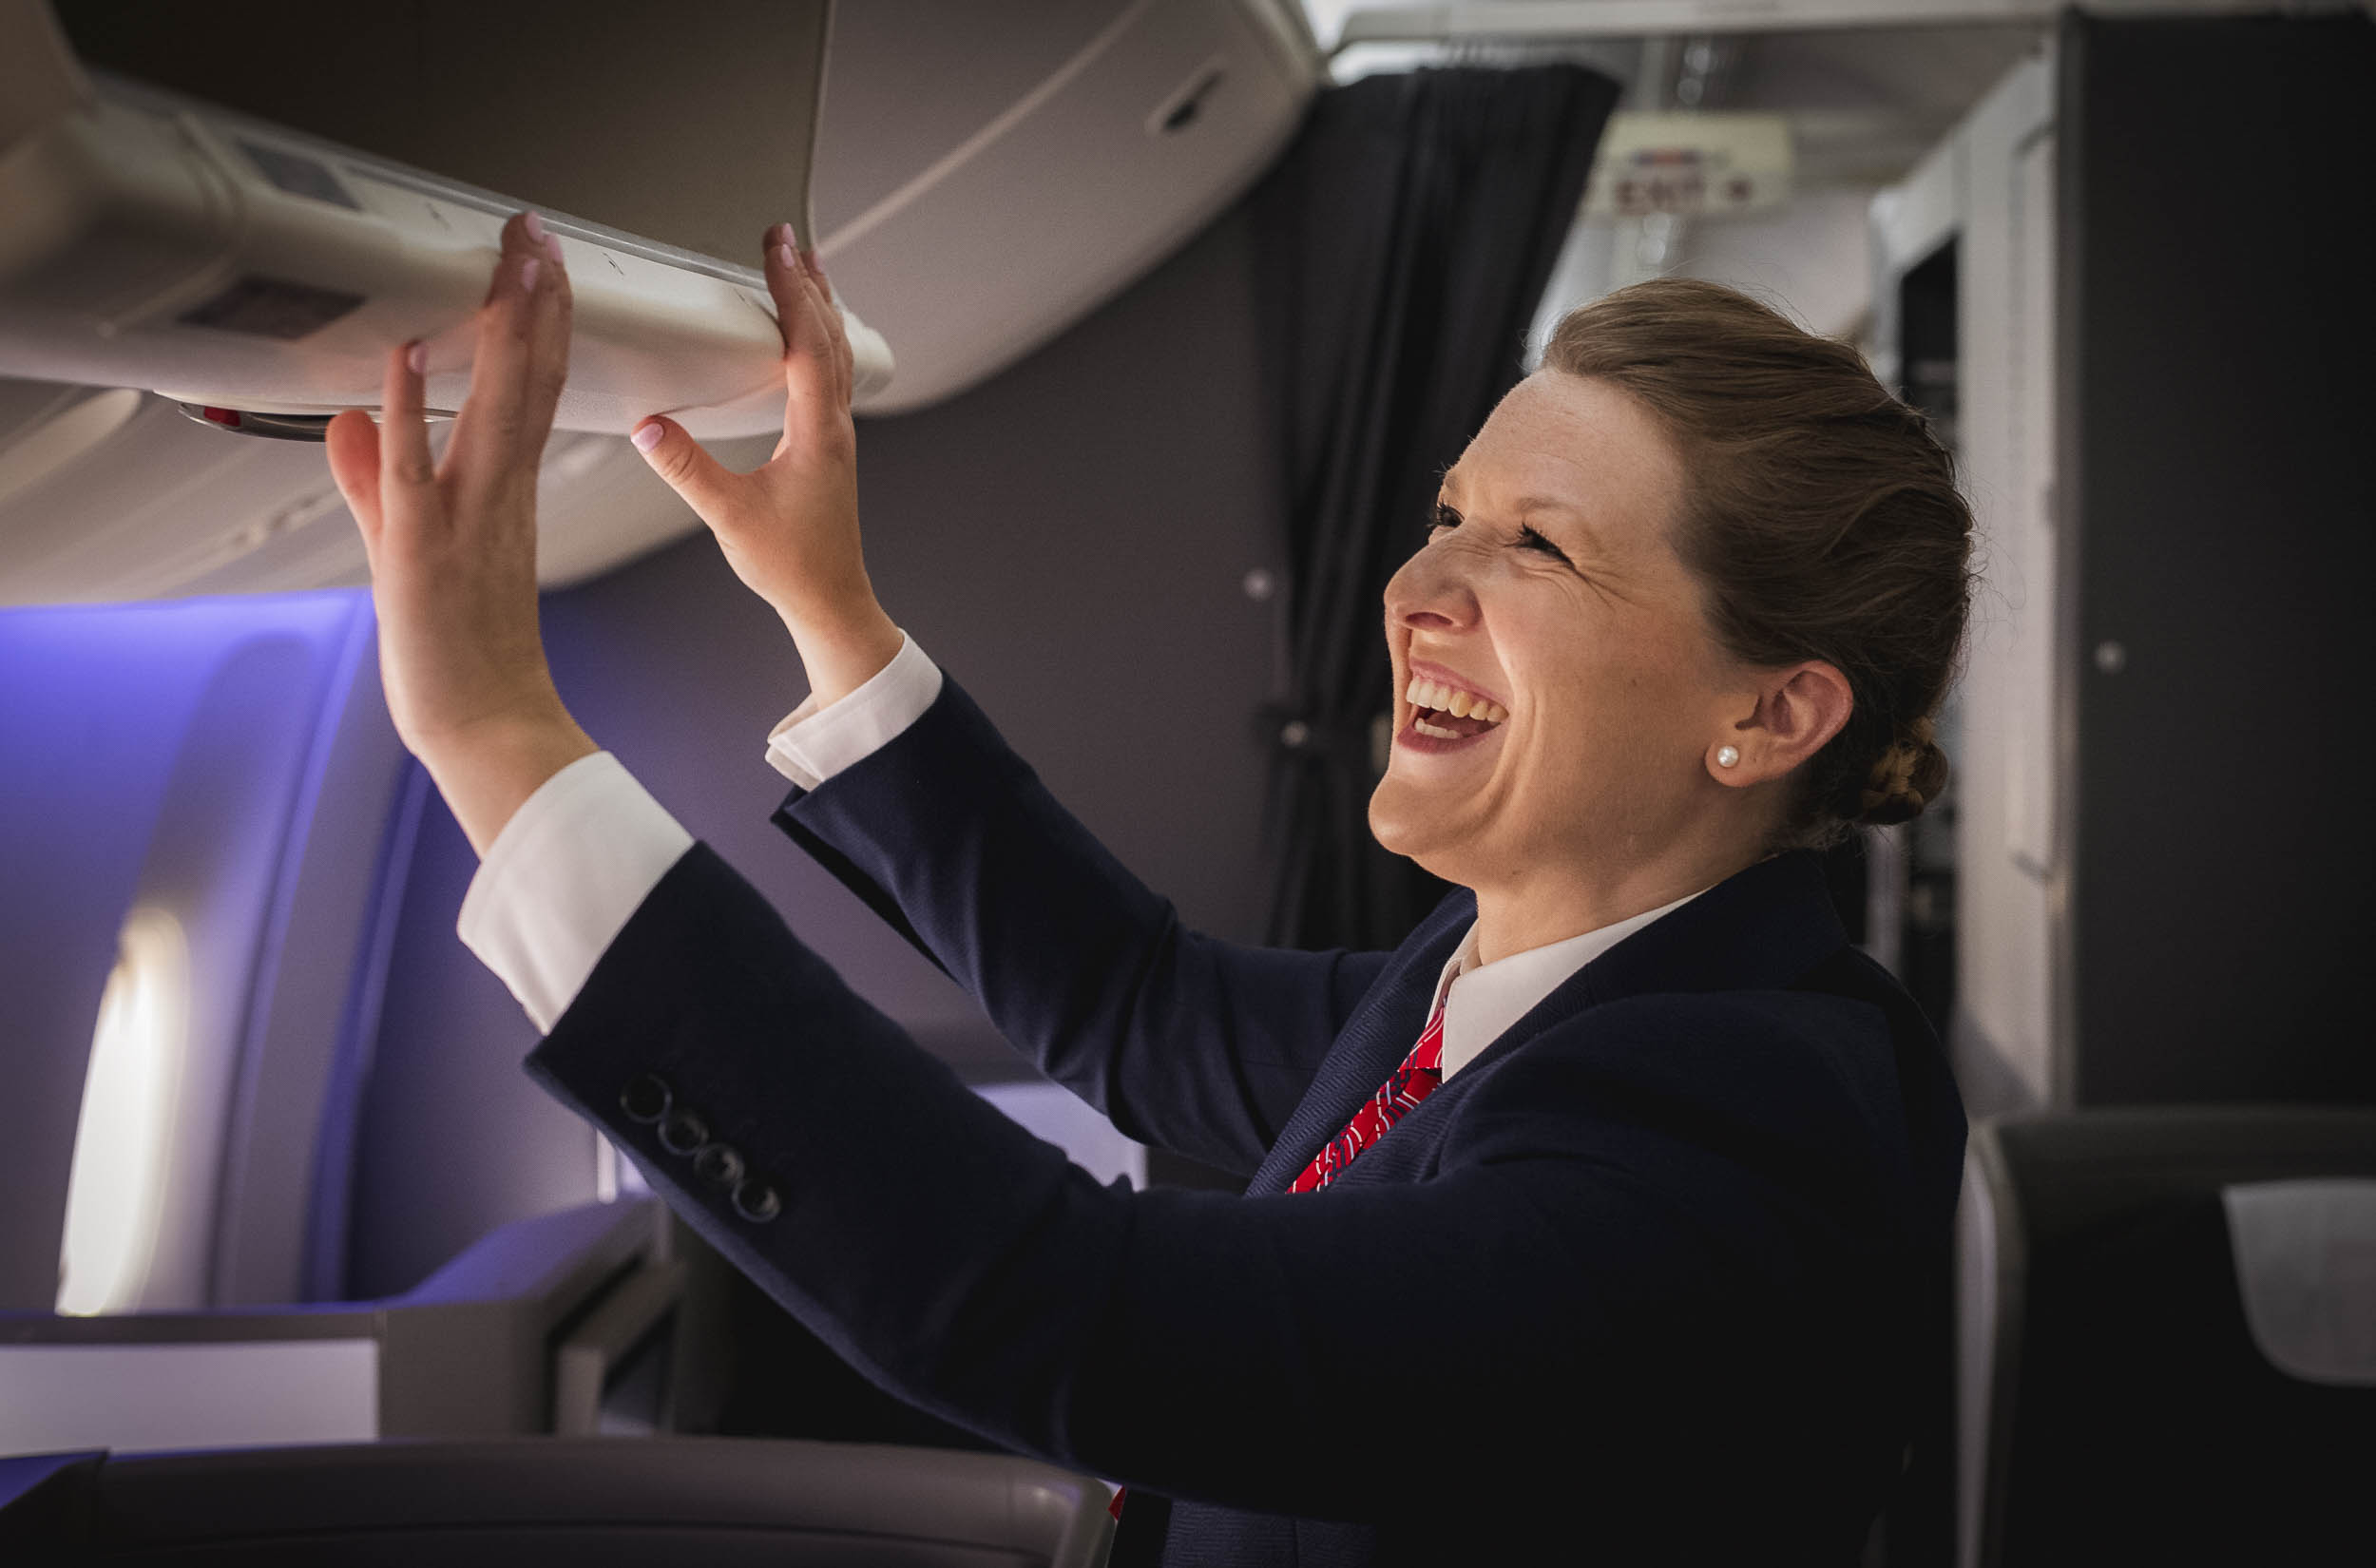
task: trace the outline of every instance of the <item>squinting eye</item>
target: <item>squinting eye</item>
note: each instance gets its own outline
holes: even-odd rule
[[[1447,505],[1439,502],[1424,526],[1423,533],[1425,540],[1431,542],[1441,531],[1459,527],[1463,520],[1459,513]]]
[[[1563,562],[1568,560],[1565,554],[1558,545],[1530,526],[1521,526],[1518,543],[1523,547],[1541,551]]]

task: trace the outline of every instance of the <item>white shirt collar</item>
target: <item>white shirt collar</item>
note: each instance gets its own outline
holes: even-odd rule
[[[1573,974],[1626,938],[1700,895],[1696,892],[1671,903],[1585,933],[1510,955],[1486,965],[1477,963],[1477,930],[1473,924],[1443,971],[1433,998],[1445,1007],[1441,1070],[1446,1080],[1470,1061]]]

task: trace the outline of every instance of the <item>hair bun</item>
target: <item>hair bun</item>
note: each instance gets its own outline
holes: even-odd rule
[[[1918,717],[1883,754],[1871,770],[1861,797],[1858,821],[1878,826],[1904,822],[1919,814],[1945,786],[1948,772],[1947,758],[1935,743],[1935,728],[1930,717]]]

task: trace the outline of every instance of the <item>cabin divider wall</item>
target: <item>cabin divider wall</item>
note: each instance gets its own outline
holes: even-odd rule
[[[2376,1102],[2364,981],[2376,928],[2366,883],[2376,857],[2369,781],[2376,738],[2359,698],[2376,686],[2369,585],[2376,578],[2376,22],[2366,16],[2104,21],[2071,12],[2063,25],[2060,86],[2060,471],[2074,632],[2063,688],[2073,851],[2063,1102],[2079,1106],[2231,1101]]]

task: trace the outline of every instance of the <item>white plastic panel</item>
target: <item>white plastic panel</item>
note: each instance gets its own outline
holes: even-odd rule
[[[126,1451],[372,1441],[378,1427],[378,1348],[370,1339],[157,1345],[0,1346],[0,1455],[100,1448]]]
[[[1274,29],[1244,0],[1139,0],[1024,98],[898,189],[827,230],[821,251],[829,268],[863,315],[899,347],[899,373],[884,391],[861,402],[864,411],[891,413],[939,401],[1015,361],[1137,277],[1251,184],[1292,133],[1317,79],[1313,62],[1290,59]],[[1193,99],[1194,112],[1167,124]]]
[[[1976,586],[1962,684],[1957,892],[1959,1029],[1973,1029],[2017,1081],[1999,1086],[2027,1105],[2058,1102],[2055,994],[2064,964],[2057,940],[2061,875],[2055,840],[2057,584],[2052,523],[2055,330],[2053,57],[2044,53],[2015,67],[1951,136],[1954,206],[1945,229],[1911,216],[1931,199],[1908,194],[1895,237],[1882,224],[1880,251],[1902,265],[1920,259],[1915,244],[1957,240],[1960,480],[1974,511]],[[1933,158],[1916,182],[1939,181],[1942,158]]]
[[[2376,1387],[2376,1179],[2327,1179],[2228,1185],[2222,1192],[2239,1289],[2253,1343],[2268,1361],[2289,1376],[2322,1385]]]
[[[364,584],[369,574],[356,527],[331,480],[320,446],[247,438],[207,430],[151,394],[0,380],[0,605],[117,602],[163,596],[287,591]],[[548,588],[583,581],[700,526],[621,437],[563,431],[548,441],[539,494],[539,576]],[[744,468],[764,461],[772,435],[712,442],[720,460]],[[45,427],[59,423],[105,430],[105,438],[19,459],[28,449],[51,443]],[[441,446],[448,425],[432,425],[432,444]],[[27,411],[11,425],[6,418],[18,404]]]
[[[1919,263],[1959,232],[1966,217],[1964,138],[1960,131],[1945,139],[1905,179],[1876,198],[1871,211],[1885,266],[1902,271]]]
[[[1992,531],[2003,590],[2012,608],[2012,677],[2019,694],[2007,731],[2005,851],[2021,870],[2044,880],[2058,869],[2057,780],[2060,773],[2057,729],[2060,540],[2057,513],[2055,333],[2056,300],[2055,136],[2042,129],[2016,143],[2006,174],[2010,273],[2006,336],[2011,346],[2007,466]]]

